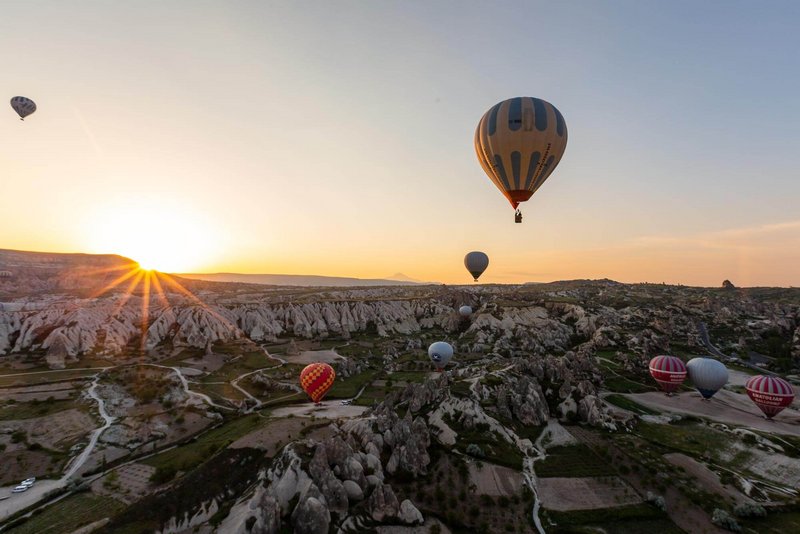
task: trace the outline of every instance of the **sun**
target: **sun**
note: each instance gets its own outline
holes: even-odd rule
[[[87,214],[84,230],[89,251],[97,253],[112,253],[122,255],[138,263],[142,270],[171,273],[190,272],[200,269],[218,254],[219,232],[212,227],[207,217],[177,202],[138,199],[110,203]]]

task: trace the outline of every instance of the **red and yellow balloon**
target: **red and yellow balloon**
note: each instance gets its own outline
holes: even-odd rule
[[[320,362],[316,362],[310,364],[303,369],[300,374],[300,383],[302,388],[306,392],[313,402],[319,403],[334,384],[336,374],[334,370],[330,365]]]

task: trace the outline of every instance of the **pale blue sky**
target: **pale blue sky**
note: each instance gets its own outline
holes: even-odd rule
[[[577,276],[709,284],[739,275],[752,284],[800,284],[797,266],[800,211],[800,56],[800,3],[620,1],[608,2],[232,2],[25,2],[5,2],[0,23],[0,79],[6,99],[19,93],[34,98],[41,109],[20,128],[8,109],[0,126],[0,168],[5,194],[0,197],[0,247],[137,253],[142,247],[96,237],[90,229],[106,224],[99,207],[134,215],[138,205],[156,226],[164,205],[178,205],[193,228],[213,235],[204,254],[173,269],[384,276],[400,270],[418,278],[462,282],[460,259],[466,250],[483,249],[494,259],[486,281],[544,280]],[[525,224],[513,225],[511,208],[478,167],[471,142],[482,113],[499,100],[522,95],[542,97],[557,106],[567,121],[570,138],[563,160],[550,179],[524,207]],[[744,236],[717,250],[715,236]],[[670,242],[677,249],[652,248],[654,243]],[[35,198],[37,210],[19,198]],[[769,233],[770,250],[759,247]]]

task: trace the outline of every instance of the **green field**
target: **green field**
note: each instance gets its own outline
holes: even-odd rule
[[[227,400],[236,401],[241,401],[246,397],[229,383],[210,383],[198,382],[190,384],[190,389],[199,393],[204,393],[216,401],[222,403]]]
[[[426,381],[432,370],[431,368],[426,370],[414,371],[395,371],[386,377],[394,382],[400,382],[421,383]]]
[[[218,451],[237,439],[267,424],[270,420],[260,414],[254,413],[228,422],[203,434],[193,441],[148,458],[141,462],[157,468],[174,468],[183,472],[197,466]]]
[[[640,422],[637,426],[635,433],[655,445],[663,448],[681,452],[696,458],[707,458],[718,459],[723,455],[731,442],[728,436],[703,424],[684,420],[679,423],[665,425]]]
[[[643,504],[604,509],[567,512],[559,512],[544,510],[542,514],[547,532],[560,534],[577,533],[652,534],[680,534],[685,532],[670,521],[665,513],[651,506]]]
[[[624,373],[619,365],[613,360],[614,356],[612,351],[603,351],[598,354],[598,363],[603,372],[604,389],[612,392],[621,393],[640,393],[657,390],[653,381],[649,377],[635,376],[629,373]]]
[[[800,511],[780,512],[776,512],[770,511],[765,518],[751,519],[738,519],[743,533],[750,534],[785,534],[793,532],[800,532]]]
[[[98,372],[95,370],[60,370],[53,372],[37,372],[33,374],[18,373],[13,375],[9,374],[0,378],[0,387],[23,386],[29,386],[39,384],[46,384],[66,381],[81,378],[90,378]]]
[[[83,526],[114,515],[124,509],[125,505],[114,499],[89,493],[80,493],[68,497],[52,505],[47,507],[19,526],[7,531],[14,534],[64,534],[69,533]]]
[[[377,388],[367,388],[358,399],[354,401],[355,405],[371,407],[377,402],[381,402],[385,399],[386,395],[386,390]]]
[[[537,461],[534,465],[534,470],[537,476],[544,478],[553,477],[586,477],[609,476],[617,474],[609,462],[601,458],[584,444],[577,445],[559,446],[548,449],[546,458],[542,461]]]
[[[376,370],[368,369],[357,375],[345,378],[337,378],[333,386],[325,396],[329,399],[353,398],[363,386],[372,382],[380,372]]]
[[[449,417],[445,415],[444,420],[458,434],[456,448],[465,454],[469,444],[474,444],[480,447],[484,454],[482,458],[489,462],[515,469],[522,469],[523,456],[519,449],[513,444],[508,442],[504,438],[489,430],[488,425],[478,425],[474,428],[467,429]]]
[[[641,405],[630,399],[620,394],[612,394],[605,397],[604,400],[614,405],[632,412],[639,415],[657,415],[660,413],[656,411]]]
[[[58,400],[32,401],[27,402],[5,403],[0,402],[0,421],[18,420],[35,418],[45,416],[75,408],[84,410],[88,410],[88,405],[81,404],[72,399]]]

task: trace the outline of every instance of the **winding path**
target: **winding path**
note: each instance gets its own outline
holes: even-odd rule
[[[100,377],[97,373],[87,391],[88,396],[98,402],[98,411],[104,422],[103,425],[93,430],[90,436],[89,442],[80,454],[70,461],[68,469],[59,480],[40,480],[26,492],[19,494],[14,494],[12,498],[0,501],[0,518],[4,518],[39,502],[53,491],[65,487],[85,463],[93,451],[102,433],[116,420],[107,413],[104,400],[96,392]]]
[[[144,363],[140,365],[154,366],[158,368],[169,369],[176,373],[183,386],[184,391],[189,395],[199,398],[211,406],[224,410],[233,411],[234,408],[215,403],[208,395],[194,391],[189,388],[189,382],[178,367],[173,367],[150,363]]]

